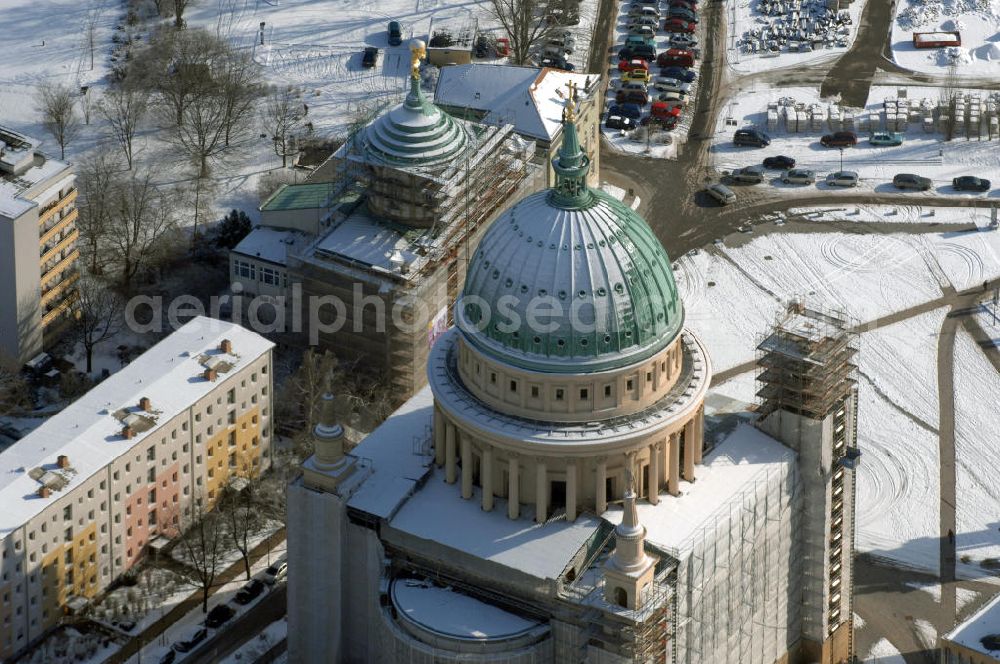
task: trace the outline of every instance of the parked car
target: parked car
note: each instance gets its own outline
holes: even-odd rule
[[[782,155],[768,157],[763,160],[763,167],[770,169],[778,169],[785,170],[794,168],[796,163],[795,159]]]
[[[654,29],[659,26],[659,21],[658,17],[652,16],[637,16],[635,17],[631,17],[628,22],[627,27],[630,28],[637,26],[648,26]]]
[[[725,206],[736,202],[737,198],[735,192],[734,192],[723,184],[716,183],[708,186],[705,190],[706,194],[721,204]]]
[[[961,176],[953,179],[952,183],[954,189],[961,191],[971,191],[982,192],[989,191],[991,187],[991,182],[985,179],[973,176]]]
[[[734,144],[738,146],[766,147],[771,143],[770,138],[766,133],[754,128],[738,129],[734,134]]]
[[[873,132],[869,138],[869,144],[876,146],[898,146],[903,144],[903,135],[898,132]]]
[[[186,653],[190,651],[208,636],[206,627],[195,626],[188,629],[180,639],[173,644],[173,649],[178,652],[182,653]]]
[[[828,185],[835,186],[853,187],[858,185],[859,179],[858,173],[851,171],[839,171],[837,172],[831,173],[827,176],[826,181]]]
[[[627,60],[639,58],[646,60],[647,62],[651,62],[655,60],[657,55],[653,45],[643,43],[627,46],[619,50],[618,54],[619,60]]]
[[[632,4],[628,12],[628,17],[644,16],[658,18],[660,17],[660,12],[655,6],[651,6],[639,4]]]
[[[268,567],[265,571],[263,577],[263,581],[268,584],[273,585],[287,576],[287,561],[280,561]]]
[[[667,119],[671,118],[675,120],[679,119],[682,113],[682,109],[677,106],[672,106],[666,102],[657,101],[652,103],[650,113],[653,118]]]
[[[819,140],[824,147],[854,147],[857,143],[857,136],[854,132],[848,131],[840,131],[825,135]]]
[[[672,33],[669,38],[668,45],[671,48],[692,49],[698,46],[698,40],[691,35],[679,33]]]
[[[388,25],[388,42],[390,46],[399,46],[402,42],[402,35],[400,23],[397,21],[390,21]]]
[[[657,97],[657,101],[661,102],[665,102],[669,105],[676,107],[683,107],[687,105],[686,95],[678,92],[662,92]]]
[[[628,28],[628,32],[629,36],[637,36],[643,39],[645,43],[654,43],[656,32],[655,27],[644,25],[636,25]]]
[[[616,104],[635,104],[641,107],[646,105],[649,101],[648,93],[642,90],[630,89],[628,90],[620,90],[616,92],[615,99]]]
[[[663,67],[675,66],[688,67],[693,67],[695,59],[692,51],[684,49],[669,49],[658,55],[656,59],[658,66]]]
[[[685,8],[691,10],[689,11],[697,12],[697,3],[692,0],[673,0],[670,2],[668,2],[668,8]]]
[[[661,67],[660,75],[663,76],[677,79],[689,83],[697,79],[697,73],[693,70],[686,67],[676,66]]]
[[[618,63],[618,68],[619,72],[628,72],[634,69],[640,69],[647,70],[649,69],[647,60],[639,58],[635,58],[627,60],[623,60]]]
[[[664,24],[664,31],[671,33],[693,33],[696,29],[696,25],[692,22],[679,18],[668,18]]]
[[[792,168],[784,172],[782,176],[782,181],[786,184],[814,184],[816,180],[815,173],[814,171],[806,169],[796,169]]]
[[[376,66],[378,57],[378,48],[374,47],[366,47],[363,52],[362,61],[362,66],[365,68],[372,68]]]
[[[645,46],[655,49],[655,40],[653,35],[645,35],[631,34],[626,37],[624,45],[628,48],[633,48]],[[643,56],[635,56],[638,57],[645,57]]]
[[[564,53],[569,54],[573,53],[575,46],[575,38],[571,32],[567,30],[559,32],[559,31],[553,33],[548,39],[548,45],[560,48]]]
[[[176,658],[176,653],[173,649],[169,649],[159,655],[160,656],[155,660],[160,664],[173,664]],[[156,656],[154,652],[154,657]]]
[[[636,128],[635,121],[630,118],[624,116],[613,114],[609,114],[606,119],[605,126],[610,129],[630,131]]]
[[[640,121],[640,126],[645,126],[654,125],[663,130],[670,131],[675,129],[678,121],[677,118],[669,117],[660,117],[652,115],[647,115]]]
[[[633,103],[623,103],[612,105],[608,111],[610,115],[620,115],[637,122],[642,114],[642,108],[640,105]]]
[[[736,182],[747,184],[758,184],[764,181],[765,172],[763,166],[757,165],[753,165],[744,167],[732,173],[731,178]]]
[[[651,77],[647,69],[639,69],[637,68],[623,74],[622,79],[623,84],[638,83],[645,85],[650,81]],[[625,85],[622,86],[624,89]]]
[[[698,24],[698,17],[696,12],[686,7],[678,6],[674,6],[669,9],[667,15],[668,19],[678,18],[691,23]]]
[[[915,190],[926,191],[930,189],[932,185],[932,181],[928,178],[913,174],[904,173],[895,175],[893,179],[893,184],[897,189],[908,190],[910,189]]]
[[[574,71],[575,67],[572,63],[567,62],[565,58],[561,56],[555,57],[543,57],[539,63],[541,67],[546,67],[568,71]]]
[[[234,609],[227,604],[219,604],[209,611],[204,622],[205,626],[212,628],[217,628],[232,618],[235,614]]]
[[[653,82],[653,87],[657,90],[663,92],[676,92],[686,96],[690,91],[690,84],[678,80],[673,78],[664,77],[660,76],[655,78]]]
[[[248,604],[261,594],[266,588],[265,583],[258,579],[252,579],[242,586],[240,590],[235,594],[234,600],[237,604],[244,605]]]

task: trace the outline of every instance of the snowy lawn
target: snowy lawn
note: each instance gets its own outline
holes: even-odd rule
[[[795,216],[810,221],[819,222],[842,221],[865,224],[925,224],[929,226],[942,225],[974,225],[978,227],[988,227],[991,218],[989,211],[979,208],[941,208],[911,204],[895,205],[855,205],[843,207],[817,207],[789,208],[786,212],[787,217]]]
[[[956,76],[1000,76],[1000,3],[996,0],[966,0],[959,2],[948,0],[898,0],[897,13],[892,26],[891,41],[893,57],[897,64],[910,70],[945,76],[949,75],[953,62]],[[933,32],[939,30],[960,31],[962,47],[930,49],[915,49],[912,43],[912,32]]]

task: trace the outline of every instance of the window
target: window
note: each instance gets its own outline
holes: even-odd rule
[[[65,530],[64,537],[64,541],[69,542],[70,540],[71,542],[73,537],[72,532],[72,527],[70,527]]]
[[[236,444],[236,434],[235,432],[231,432],[229,433],[228,442],[229,446],[235,446]]]
[[[510,391],[516,393],[517,391],[517,382],[511,379],[510,384]]]
[[[610,397],[611,395],[612,388],[610,384],[604,386],[604,396],[606,397]]]
[[[587,388],[581,388],[580,391],[580,399],[583,400],[587,400],[589,397],[589,389]]]
[[[70,565],[73,563],[73,549],[68,549],[65,554],[64,560],[65,564]]]
[[[206,410],[207,414],[211,415],[213,412],[213,406],[211,405],[209,405]]]
[[[234,263],[235,272],[238,277],[247,279],[256,280],[256,274],[255,265],[244,261],[236,260]]]
[[[155,446],[150,446],[147,450],[147,456],[146,454],[147,461],[154,461],[156,456],[155,451],[156,453]]]
[[[630,379],[626,381],[626,389],[630,391],[634,389],[634,384],[632,379]]]
[[[496,377],[497,379],[496,373],[492,372],[490,374],[490,380],[491,384],[495,384],[496,382]]]
[[[152,505],[153,504],[155,504],[156,500],[156,489],[154,488],[150,490],[148,498],[148,503]]]
[[[227,403],[230,404],[235,404],[236,399],[235,396],[235,388],[228,390],[227,397]]]
[[[235,425],[236,423],[236,411],[232,411],[228,413],[227,420],[229,425]]]
[[[147,476],[147,482],[151,482],[149,483],[155,482],[155,467],[152,467],[148,469]]]
[[[279,285],[280,281],[280,273],[276,270],[266,267],[261,267],[261,274],[263,283],[271,285]]]
[[[157,521],[156,510],[152,510],[148,516],[148,520],[149,526],[153,527],[157,525]]]
[[[562,401],[564,398],[564,390],[558,387],[555,391],[555,399],[558,401]]]
[[[236,459],[236,455],[235,452],[230,454],[229,459],[229,467],[232,468],[236,468],[237,463]]]
[[[652,378],[653,376],[652,372],[647,372],[646,375],[646,381],[648,382],[652,382]]]
[[[531,389],[531,394],[532,398],[537,398],[539,395],[539,390],[538,386],[532,386]]]

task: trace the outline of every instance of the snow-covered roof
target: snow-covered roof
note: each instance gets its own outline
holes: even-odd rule
[[[705,527],[713,529],[716,517],[729,511],[731,502],[740,500],[747,487],[771,473],[782,473],[786,467],[795,463],[795,455],[792,450],[750,425],[741,424],[723,439],[696,470],[697,482],[681,484],[682,493],[678,497],[662,494],[658,506],[642,501],[637,506],[640,522],[647,528],[647,541],[674,555],[680,554],[690,548],[693,537]],[[622,520],[621,506],[613,506],[602,516],[616,526]]]
[[[272,348],[274,344],[263,337],[238,325],[205,317],[197,317],[167,337],[0,454],[0,536],[17,528],[119,456],[131,450],[157,431],[157,424],[168,421],[219,385],[203,378],[205,357],[224,359],[231,368],[225,374],[219,369],[219,379],[241,369]],[[115,415],[119,410],[137,413],[141,397],[150,398],[155,422],[148,430],[137,430],[131,440],[121,436],[123,424]],[[28,474],[36,467],[60,475],[69,483],[46,498],[38,497],[37,490],[42,485]],[[58,455],[67,455],[71,470],[58,470],[56,464]],[[223,353],[219,348],[223,338],[232,343],[232,354]]]
[[[337,185],[331,182],[287,184],[281,187],[260,206],[261,211],[280,211],[322,208],[329,206],[330,200]]]
[[[351,456],[364,458],[370,463],[370,473],[348,501],[348,506],[381,518],[389,518],[428,472],[432,460],[430,456],[415,453],[422,442],[429,439],[433,412],[433,396],[429,387],[425,387],[406,402],[352,450]]]
[[[972,651],[986,654],[993,658],[998,658],[1000,651],[987,649],[981,640],[985,637],[1000,634],[1000,593],[978,611],[942,638]]]
[[[507,517],[507,500],[496,497],[493,511],[482,511],[479,488],[468,501],[460,497],[460,486],[444,483],[442,470],[435,470],[423,486],[402,507],[390,523],[393,529],[493,562],[541,579],[558,579],[568,564],[601,525],[601,519],[588,514],[580,515],[575,522],[559,521],[538,524],[533,521],[534,513],[531,505],[521,505],[520,518],[512,520]]]
[[[316,255],[344,259],[348,261],[393,272],[398,271],[392,260],[394,254],[408,266],[412,267],[420,258],[414,251],[413,243],[406,236],[406,231],[376,220],[359,210],[353,213],[335,226],[315,244],[313,250]]]
[[[25,192],[41,182],[45,181],[70,168],[68,163],[50,158],[37,151],[40,141],[0,126],[0,215],[15,219],[36,205],[46,205],[49,201],[41,200],[35,201],[22,197]]]
[[[562,113],[564,105],[565,95],[567,82],[574,81],[578,86],[579,94],[586,95],[586,82],[596,80],[597,74],[575,74],[554,69],[485,64],[466,64],[443,67],[440,72],[435,93],[435,102],[445,106],[487,111],[484,120],[490,124],[513,124],[518,133],[540,139],[550,141],[560,133]]]
[[[508,639],[539,627],[540,623],[517,616],[502,609],[451,589],[436,586],[431,582],[412,579],[398,579],[393,582],[391,593],[394,605],[401,616],[432,632],[463,640],[475,641]]]
[[[261,226],[255,228],[234,248],[233,252],[284,266],[287,265],[287,257],[290,250],[300,250],[312,240],[313,236],[299,231],[279,229]]]

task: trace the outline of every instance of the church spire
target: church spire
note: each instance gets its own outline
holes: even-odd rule
[[[581,148],[576,126],[577,86],[572,80],[567,85],[568,91],[562,116],[563,138],[559,151],[552,164],[556,175],[556,185],[552,193],[551,202],[557,207],[568,209],[577,209],[586,207],[593,201],[593,196],[587,185],[586,180],[590,165],[590,159]]]
[[[405,107],[427,115],[431,115],[436,112],[435,107],[426,99],[420,85],[420,63],[426,54],[426,48],[424,42],[418,39],[412,39],[409,44],[411,56],[410,88],[404,103]]]
[[[320,418],[312,433],[312,438],[315,450],[315,460],[317,468],[324,470],[329,470],[341,466],[344,462],[344,429],[337,421],[334,396],[330,388],[321,398],[321,413]]]
[[[641,609],[646,600],[648,590],[653,581],[656,559],[645,554],[644,543],[646,531],[639,521],[636,505],[637,497],[633,472],[634,457],[630,456],[625,470],[627,485],[625,490],[622,520],[615,529],[615,550],[605,564],[605,598],[607,602],[633,610]]]

